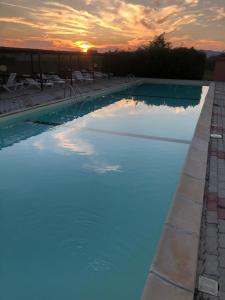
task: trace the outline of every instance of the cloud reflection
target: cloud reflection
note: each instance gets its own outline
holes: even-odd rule
[[[79,138],[77,134],[79,131],[81,127],[79,126],[74,126],[70,127],[70,123],[69,123],[64,126],[60,127],[55,130],[50,131],[38,137],[38,138],[33,144],[34,147],[41,151],[42,150],[51,149],[55,149],[55,151],[63,152],[63,153],[68,155],[71,153],[76,153],[80,155],[88,155],[86,156],[94,155],[96,152],[93,145],[89,142],[83,139]]]
[[[84,166],[85,168],[93,171],[98,174],[103,174],[111,172],[122,172],[121,166],[120,165],[116,165],[110,164],[100,162],[96,162],[92,164],[85,164]]]
[[[55,145],[58,150],[62,150],[77,153],[81,155],[91,155],[95,154],[95,150],[93,145],[86,141],[82,139],[77,138],[74,134],[74,128],[70,128],[68,131],[68,129],[61,131],[63,132],[58,132],[54,133],[52,137],[56,140],[56,145]]]

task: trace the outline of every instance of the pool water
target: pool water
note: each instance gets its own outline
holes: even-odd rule
[[[31,112],[0,123],[0,235],[1,239],[0,256],[0,299],[9,300],[21,299],[26,300],[59,300],[63,299],[92,300],[139,299],[171,202],[204,100],[207,88],[203,87],[160,85],[141,85],[110,95],[93,99],[80,103],[66,103],[58,107],[52,106],[42,112]]]

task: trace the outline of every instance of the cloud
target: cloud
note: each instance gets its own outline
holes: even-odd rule
[[[205,49],[209,50],[209,49],[213,50],[217,50],[219,49],[224,50],[225,48],[225,41],[221,40],[211,39],[200,39],[196,40],[192,38],[189,36],[183,36],[181,37],[171,37],[171,42],[172,40],[173,45],[178,47],[186,45],[191,45],[196,48],[199,49]]]
[[[20,8],[24,10],[24,9],[27,10],[34,11],[34,9],[30,8],[30,7],[17,4],[10,3],[6,2],[1,2],[0,0],[0,4],[6,6]]]
[[[198,4],[199,0],[185,0],[185,3],[192,6],[196,6]]]
[[[5,23],[11,23],[25,25],[36,28],[40,27],[39,26],[33,22],[30,21],[24,18],[20,17],[0,17],[0,22]]]
[[[213,10],[215,14],[214,18],[213,16],[213,21],[219,21],[225,19],[225,9],[221,7],[216,7],[218,8],[214,9]]]
[[[10,29],[5,31],[0,34],[3,43],[7,44],[7,31],[17,39],[20,26],[21,40],[24,31],[26,35],[22,44],[35,44],[35,41],[43,41],[43,47],[66,49],[77,49],[81,41],[85,41],[90,45],[99,49],[134,48],[146,43],[155,36],[164,32],[172,35],[185,28],[196,26],[203,27],[206,23],[205,15],[210,13],[210,15],[215,22],[222,20],[225,16],[224,7],[216,7],[216,11],[209,10],[209,7],[201,8],[198,0],[189,0],[175,1],[171,4],[167,1],[160,1],[161,5],[146,4],[147,5],[128,2],[124,0],[85,0],[82,5],[65,4],[57,1],[47,1],[39,0],[40,5],[36,6],[30,2],[24,2],[30,4],[23,5],[16,3],[0,2],[1,5],[11,11],[6,15],[0,12],[0,21],[6,29],[7,23]],[[17,24],[16,28],[13,28],[12,24]]]

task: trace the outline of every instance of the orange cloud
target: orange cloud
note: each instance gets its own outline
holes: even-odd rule
[[[130,3],[124,0],[85,0],[84,8],[77,9],[70,5],[66,5],[55,1],[46,1],[40,0],[40,6],[35,8],[0,1],[0,5],[10,9],[10,14],[6,16],[0,14],[0,23],[4,24],[4,28],[10,27],[0,34],[3,45],[7,45],[8,36],[7,35],[10,31],[10,39],[14,34],[17,39],[20,26],[26,26],[27,30],[21,29],[21,39],[26,41],[29,45],[38,40],[41,46],[41,39],[43,42],[43,49],[48,43],[50,48],[74,49],[79,48],[80,41],[86,41],[86,44],[99,49],[114,48],[124,48],[122,49],[134,48],[146,43],[155,36],[164,32],[168,33],[172,36],[184,27],[193,26],[205,26],[205,21],[200,19],[205,17],[202,9],[198,9],[198,0],[182,0],[176,4],[157,7],[151,5],[147,5]],[[217,11],[210,11],[212,19],[216,21],[224,19],[225,13],[223,8],[217,6]],[[183,44],[191,41],[183,38],[181,34],[177,39],[183,40]],[[218,46],[223,46],[223,42],[215,44]],[[16,28],[13,28],[12,24],[17,24]],[[177,4],[183,1],[183,5]],[[26,35],[22,36],[25,31]],[[193,40],[194,45],[197,43]]]
[[[190,45],[198,49],[204,49],[219,50],[217,49],[224,50],[225,48],[225,41],[218,40],[212,39],[201,39],[195,40],[189,37],[185,36],[181,37],[172,37],[171,40],[174,46],[178,46],[176,47]]]

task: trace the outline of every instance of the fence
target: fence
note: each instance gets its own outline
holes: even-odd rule
[[[6,66],[6,72],[1,72],[0,70],[1,75],[7,75],[13,72],[17,72],[18,76],[27,75],[35,76],[35,74],[40,73],[54,73],[58,74],[64,78],[69,77],[72,70],[83,70],[81,69],[101,71],[102,69],[102,54],[94,53],[92,54],[76,52],[58,51],[38,50],[0,47],[0,66]]]

